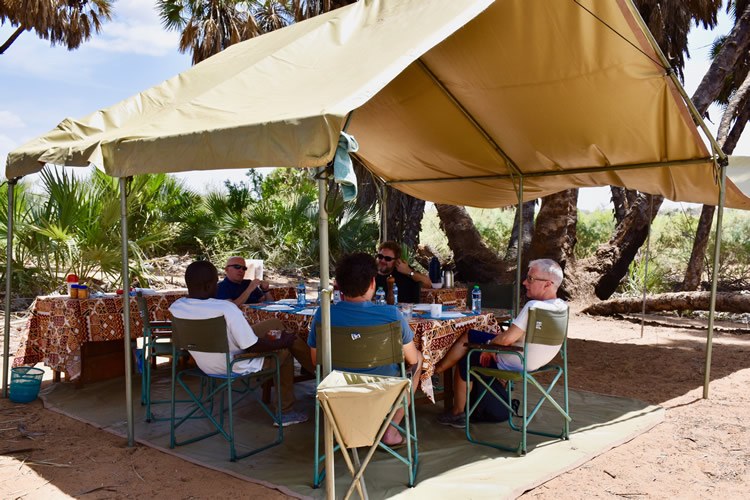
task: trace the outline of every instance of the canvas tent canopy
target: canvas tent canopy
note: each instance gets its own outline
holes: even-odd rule
[[[712,155],[704,145],[678,87],[639,23],[638,12],[628,0],[605,2],[589,0],[423,1],[363,0],[355,4],[233,46],[161,84],[80,120],[66,119],[56,129],[16,149],[8,157],[6,176],[12,179],[37,171],[46,163],[79,166],[94,164],[117,178],[145,173],[271,166],[320,167],[332,158],[346,115],[354,112],[349,129],[361,145],[357,155],[373,173],[413,196],[435,202],[486,207],[506,206],[517,202],[517,179],[523,174],[525,201],[573,187],[616,185],[662,195],[672,200],[715,204],[719,197]],[[750,201],[729,182],[726,206],[750,209]]]
[[[360,159],[376,175],[408,194],[434,202],[485,207],[506,206],[574,187],[616,185],[662,195],[672,200],[716,204],[721,194],[715,162],[724,154],[706,149],[694,122],[684,92],[648,35],[631,1],[561,0],[362,0],[349,6],[233,46],[161,84],[82,119],[66,119],[53,130],[9,153],[5,175],[12,180],[38,171],[46,164],[77,166],[95,165],[121,180],[137,174],[227,168],[284,167],[321,168],[332,159],[343,123],[352,115],[348,131],[357,137]],[[321,208],[321,286],[328,284],[325,209]],[[726,205],[750,209],[750,200],[727,181]],[[126,388],[129,411],[129,440],[132,444],[132,399]],[[129,338],[128,311],[125,307],[126,343]],[[323,324],[326,331],[327,307],[323,306]]]

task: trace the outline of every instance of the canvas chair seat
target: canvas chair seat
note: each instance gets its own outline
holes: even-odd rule
[[[466,412],[466,433],[468,441],[508,451],[514,451],[521,455],[525,455],[527,451],[527,433],[568,440],[569,436],[569,424],[571,420],[568,404],[567,351],[568,310],[554,311],[538,308],[530,308],[523,351],[504,346],[470,345],[467,361],[467,389]],[[471,416],[483,398],[488,396],[496,398],[509,410],[510,416],[508,420],[510,428],[521,433],[520,443],[514,447],[477,439],[472,429]],[[469,365],[469,360],[474,352],[490,352],[494,354],[506,354],[518,356],[523,370],[515,371]],[[535,370],[527,370],[526,360],[528,351],[534,348],[535,343],[550,346],[560,346],[561,364],[549,363]],[[530,428],[529,425],[545,401],[555,408],[562,416],[562,430],[558,432]],[[552,396],[552,390],[562,377],[563,383],[563,404],[559,404]],[[492,386],[498,380],[507,381],[507,398],[500,397]],[[534,387],[540,395],[530,412],[528,411],[529,395],[529,386]],[[481,384],[482,390],[476,401],[472,402],[470,386],[472,382]],[[513,388],[520,386],[521,396],[517,412],[514,408],[512,400]],[[552,380],[546,385],[539,381],[538,375],[546,372],[554,373]],[[520,426],[513,420],[520,420]]]
[[[220,434],[229,444],[231,462],[239,460],[279,444],[283,441],[283,425],[281,425],[281,405],[280,366],[277,354],[273,352],[260,354],[244,354],[232,357],[229,351],[226,322],[223,316],[208,319],[192,320],[173,317],[172,321],[173,329],[172,344],[174,357],[181,350],[211,353],[224,353],[226,358],[226,372],[219,374],[207,374],[197,367],[177,373],[176,364],[172,363],[171,409],[170,418],[170,448],[188,444]],[[275,440],[238,455],[236,448],[233,410],[236,404],[249,395],[253,395],[261,407],[278,425]],[[212,425],[214,430],[178,441],[176,435],[177,429],[195,416],[205,417]],[[241,360],[259,356],[272,359],[271,368],[245,374],[234,373],[234,365]],[[258,395],[256,390],[272,379],[276,388],[276,409],[274,412]],[[176,390],[177,384],[188,394],[190,405],[180,417],[176,417]],[[198,380],[198,391],[189,381]],[[215,406],[215,400],[218,396],[219,404]]]
[[[414,486],[418,465],[416,419],[411,381],[406,375],[400,321],[386,324],[362,327],[331,326],[331,352],[332,366],[340,373],[332,378],[333,372],[322,383],[320,362],[316,368],[316,379],[318,390],[315,409],[315,441],[313,487],[318,488],[326,473],[321,467],[326,456],[320,452],[320,408],[324,404],[330,408],[324,411],[326,418],[335,430],[338,424],[341,434],[341,440],[337,435],[337,448],[341,451],[354,478],[347,497],[357,488],[361,495],[367,495],[362,474],[374,451],[379,447],[407,466],[408,470],[408,486]],[[393,425],[406,437],[406,455],[400,453],[380,441],[389,425]],[[371,368],[398,363],[401,376],[389,377],[348,372],[342,370]],[[400,406],[404,409],[404,420],[400,426],[390,422]],[[360,446],[370,446],[365,461],[360,465],[356,449]],[[368,424],[360,429],[344,424],[359,421]],[[359,397],[372,401],[365,404],[352,402]],[[396,388],[400,388],[396,399],[390,399]],[[353,467],[350,460],[347,449],[352,449]],[[316,331],[321,332],[321,325],[316,323]]]

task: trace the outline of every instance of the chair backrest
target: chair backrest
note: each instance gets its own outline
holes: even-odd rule
[[[283,322],[277,318],[271,318],[257,323],[252,326],[253,332],[259,337],[263,337],[271,330],[283,330],[284,326]]]
[[[529,313],[525,341],[526,344],[539,344],[553,346],[562,345],[565,340],[567,334],[569,314],[568,308],[561,311],[553,311],[536,307],[529,309]]]
[[[482,295],[482,308],[510,309],[515,310],[515,284],[491,283],[468,283],[467,307],[471,307],[471,291],[475,285],[479,285]]]
[[[401,323],[397,321],[381,325],[349,327],[331,326],[331,353],[332,365],[338,369],[361,369],[403,363],[403,351]],[[318,322],[316,326],[317,338],[317,348],[320,349],[321,333],[322,327]],[[318,354],[318,365],[321,361],[321,356]]]
[[[184,349],[192,351],[211,353],[229,353],[229,348],[227,335],[226,322],[224,316],[206,319],[184,319],[171,316],[172,326],[173,330],[172,337],[172,341],[176,349]]]

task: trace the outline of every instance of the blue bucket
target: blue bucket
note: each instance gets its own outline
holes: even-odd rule
[[[19,403],[28,403],[33,401],[37,398],[44,372],[42,369],[31,367],[17,367],[12,369],[9,398],[12,402]]]

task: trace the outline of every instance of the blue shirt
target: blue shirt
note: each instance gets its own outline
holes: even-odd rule
[[[240,296],[244,292],[251,282],[251,280],[244,279],[241,283],[236,283],[226,278],[218,283],[216,298],[226,300],[234,300]],[[259,287],[251,293],[245,303],[248,304],[261,302],[265,294]]]
[[[395,321],[401,321],[402,337],[402,344],[407,344],[413,340],[414,334],[408,323],[396,306],[387,305],[376,305],[371,302],[349,302],[343,301],[331,306],[331,326],[373,326],[391,323]],[[400,366],[395,364],[366,369],[346,369],[353,372],[391,376],[400,375]],[[307,342],[311,348],[317,348],[316,339],[316,324],[321,322],[321,312],[319,307],[315,314]]]

